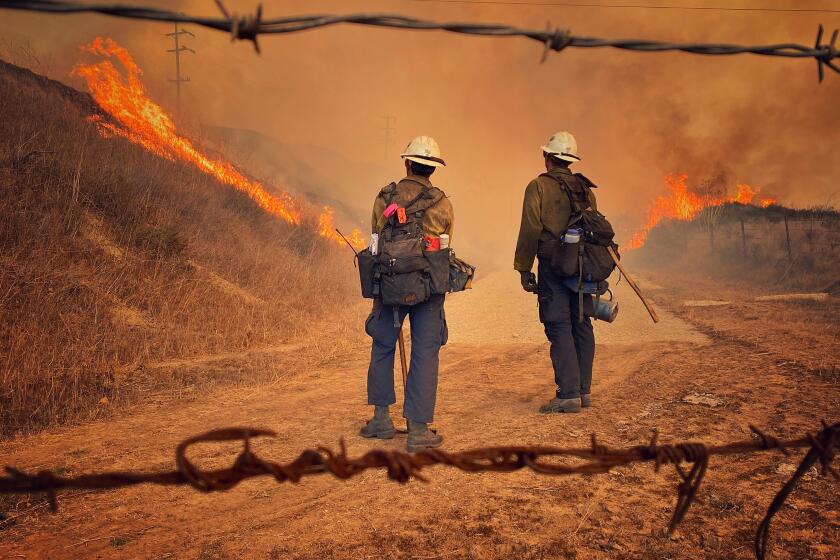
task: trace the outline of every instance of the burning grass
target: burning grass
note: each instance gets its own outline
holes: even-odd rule
[[[249,191],[222,188],[220,181],[192,165],[158,156],[119,138],[105,139],[88,119],[95,105],[76,91],[0,62],[0,185],[4,194],[0,210],[0,437],[58,422],[102,414],[109,407],[139,398],[138,384],[146,390],[176,386],[183,381],[170,370],[145,371],[145,364],[243,351],[296,339],[307,339],[317,330],[323,330],[328,309],[345,309],[355,291],[344,248],[318,237],[316,218],[301,217],[304,228],[266,212]]]
[[[304,210],[288,192],[270,192],[262,183],[247,176],[224,158],[212,158],[177,130],[174,122],[162,107],[149,98],[141,79],[142,73],[128,51],[111,39],[100,37],[83,47],[83,51],[100,58],[97,62],[77,65],[72,72],[84,79],[95,101],[110,115],[111,119],[106,120],[97,115],[91,117],[104,137],[122,137],[165,159],[187,163],[213,177],[219,182],[244,193],[264,211],[291,224],[299,225],[303,220]],[[333,225],[333,210],[326,206],[314,221],[318,223],[317,234],[339,244],[344,241],[337,233]],[[358,248],[364,247],[365,243],[360,231],[356,230],[350,234],[350,242]],[[123,71],[113,64],[111,60],[116,60]]]
[[[673,174],[665,177],[665,182],[668,194],[656,198],[650,205],[648,209],[645,224],[637,231],[625,245],[626,250],[638,249],[644,246],[649,234],[657,225],[667,220],[692,221],[707,209],[722,207],[727,204],[754,205],[765,208],[777,203],[776,199],[758,196],[760,189],[752,187],[746,184],[736,184],[736,193],[732,195],[714,193],[700,193],[690,189],[687,182],[688,176],[684,174]]]
[[[740,284],[787,290],[827,292],[840,296],[840,213],[830,208],[794,209],[771,205],[765,208],[737,203],[729,203],[703,209],[690,220],[665,220],[650,231],[644,247],[626,254],[630,259],[652,267],[663,268]]]

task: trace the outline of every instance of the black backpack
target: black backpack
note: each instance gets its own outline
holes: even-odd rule
[[[613,240],[615,235],[613,227],[604,215],[593,208],[590,203],[591,188],[596,186],[581,174],[574,174],[576,185],[572,185],[562,176],[544,174],[558,182],[569,199],[571,211],[570,220],[562,234],[573,228],[581,230],[580,243],[566,243],[560,238],[551,257],[551,268],[561,276],[579,278],[579,289],[583,282],[604,282],[617,266],[607,248],[612,248],[617,254],[618,246]]]
[[[375,256],[367,249],[359,253],[358,257],[363,297],[380,298],[383,304],[389,306],[413,306],[427,301],[432,294],[446,294],[449,288],[450,248],[430,252],[425,250],[425,234],[422,227],[423,217],[426,211],[440,202],[446,196],[440,189],[423,186],[419,194],[405,206],[392,213],[387,219],[379,236],[378,252]],[[380,196],[384,199],[386,208],[393,203],[397,195],[397,186],[393,183],[381,190]]]

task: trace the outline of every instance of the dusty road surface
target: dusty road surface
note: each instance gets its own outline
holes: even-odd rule
[[[621,469],[606,475],[554,478],[523,471],[511,474],[467,474],[439,466],[426,472],[429,482],[397,485],[380,472],[369,472],[346,482],[323,476],[280,486],[267,479],[250,480],[227,493],[201,494],[187,488],[139,487],[110,492],[62,493],[57,514],[49,514],[42,499],[4,500],[6,520],[0,522],[0,558],[179,558],[212,559],[349,558],[482,559],[505,558],[751,558],[753,532],[773,496],[793,470],[800,455],[768,454],[713,460],[700,494],[676,536],[662,534],[674,506],[677,480],[672,468],[655,474],[650,465]],[[740,302],[746,295],[734,289],[718,293],[707,285],[668,287],[667,278],[645,283],[664,320],[655,327],[623,282],[616,291],[622,307],[617,324],[597,326],[598,345],[592,407],[579,414],[544,416],[535,411],[553,392],[546,342],[536,318],[536,298],[522,292],[514,273],[496,273],[480,280],[472,292],[451,296],[447,308],[452,339],[443,352],[436,424],[451,451],[496,444],[548,444],[586,446],[593,431],[604,444],[619,446],[646,443],[657,428],[662,442],[691,440],[718,443],[750,438],[750,422],[780,437],[797,437],[824,420],[839,420],[837,298],[804,306],[784,301]],[[361,337],[357,350],[325,361],[288,362],[288,374],[271,384],[221,390],[172,402],[168,400],[135,407],[107,421],[68,427],[0,444],[0,462],[28,470],[51,468],[69,476],[97,470],[171,469],[175,445],[184,437],[224,426],[254,426],[277,430],[278,438],[255,441],[255,450],[263,457],[286,461],[313,445],[333,446],[344,436],[353,455],[376,447],[404,449],[404,435],[387,442],[370,442],[355,436],[369,414],[364,398],[367,349]],[[840,558],[839,485],[810,472],[773,524],[773,558]],[[237,446],[200,447],[191,454],[200,465],[219,466],[231,463]],[[682,305],[701,300],[737,302],[711,306]]]

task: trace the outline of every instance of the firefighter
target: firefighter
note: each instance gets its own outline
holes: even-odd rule
[[[411,339],[410,365],[405,388],[405,399],[403,412],[408,424],[407,448],[409,452],[441,446],[443,438],[428,426],[433,419],[437,389],[440,348],[446,343],[448,334],[444,310],[444,294],[430,295],[426,301],[412,305],[384,306],[381,299],[374,299],[372,312],[367,319],[365,328],[372,341],[371,359],[367,379],[368,404],[375,406],[373,417],[360,432],[362,437],[390,439],[395,436],[395,428],[389,413],[389,406],[395,404],[394,373],[395,351],[400,329],[406,316],[410,317]],[[448,198],[430,182],[430,177],[437,168],[445,166],[438,144],[432,137],[420,136],[410,142],[401,157],[404,161],[406,176],[397,183],[384,188],[375,199],[372,216],[372,231],[383,243],[394,221],[388,219],[396,206],[411,219],[416,219],[426,238],[438,238],[443,234],[452,236],[454,220],[453,208]]]
[[[552,252],[569,225],[572,209],[568,194],[561,186],[563,180],[570,191],[597,210],[595,198],[590,189],[595,186],[581,175],[572,173],[569,166],[581,160],[575,138],[569,132],[557,132],[542,149],[546,173],[531,181],[525,191],[521,223],[514,261],[514,269],[520,273],[523,290],[538,294],[539,316],[550,344],[550,352],[555,378],[556,396],[538,410],[542,413],[566,412],[573,413],[591,405],[591,384],[595,345],[594,335],[590,317],[582,316],[583,306],[578,305],[579,299],[574,280],[560,276],[550,266]],[[538,258],[537,277],[531,272],[535,258]]]

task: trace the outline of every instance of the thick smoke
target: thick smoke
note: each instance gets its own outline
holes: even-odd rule
[[[819,86],[814,62],[746,56],[716,58],[688,55],[569,49],[539,65],[543,47],[527,39],[494,39],[344,26],[290,36],[261,38],[263,56],[256,56],[249,44],[231,44],[224,34],[189,26],[197,36],[186,40],[199,54],[184,56],[184,71],[192,81],[184,86],[185,120],[256,131],[293,148],[319,176],[327,197],[343,201],[344,220],[364,227],[375,191],[401,175],[400,149],[415,134],[431,134],[439,140],[449,166],[434,177],[452,198],[457,218],[454,244],[466,258],[510,267],[524,185],[541,171],[540,145],[556,130],[569,130],[577,136],[584,161],[577,167],[599,185],[600,207],[616,222],[624,239],[642,222],[648,201],[664,190],[662,176],[670,172],[689,173],[689,184],[733,189],[738,181],[762,188],[762,193],[794,206],[840,205],[840,171],[833,153],[840,142],[840,76],[832,74]],[[442,20],[502,22],[543,29],[548,21],[581,35],[743,43],[812,42],[820,21],[829,29],[840,27],[840,16],[828,14],[562,8],[399,1],[265,1],[268,16],[320,12],[396,12]],[[77,47],[97,35],[111,36],[130,49],[145,72],[148,90],[166,105],[174,109],[173,71],[169,25],[127,22],[96,16],[37,16],[0,11],[0,31],[12,42],[29,42],[54,76],[69,82],[68,71],[80,56]],[[143,2],[211,15],[212,2]],[[385,148],[384,114],[396,116],[396,142]],[[227,2],[237,12],[253,10],[253,1]],[[802,1],[778,1],[773,6],[803,7]],[[745,0],[740,6],[767,6],[767,2]],[[813,1],[808,7],[830,7],[829,3]]]

